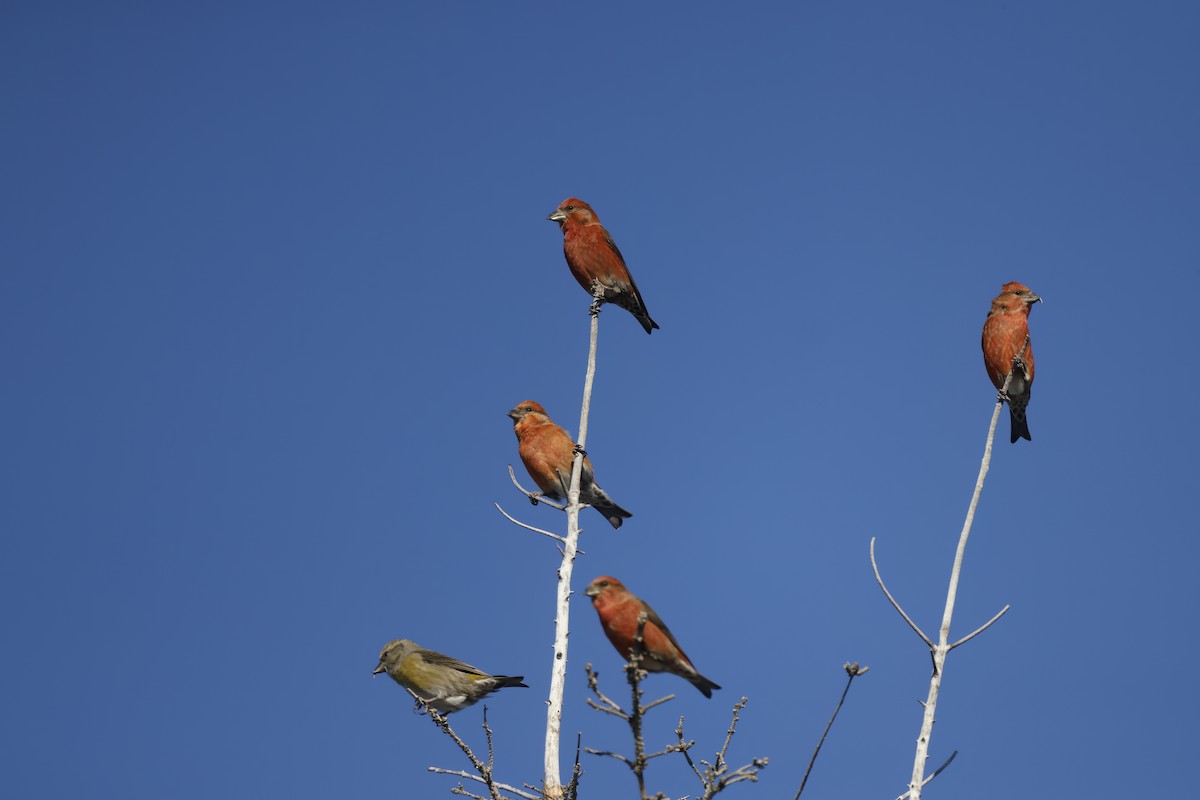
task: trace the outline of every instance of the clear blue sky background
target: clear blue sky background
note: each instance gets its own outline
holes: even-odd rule
[[[9,797],[448,797],[453,782],[424,768],[466,764],[390,680],[370,678],[381,645],[401,636],[531,684],[490,699],[501,779],[539,783],[558,555],[551,543],[504,522],[493,502],[540,526],[563,526],[563,516],[515,495],[504,466],[518,461],[506,409],[530,397],[575,431],[586,355],[588,299],[568,274],[549,212],[569,194],[592,202],[620,245],[662,330],[648,338],[625,311],[604,312],[589,448],[603,486],[635,515],[617,534],[588,511],[576,586],[612,573],[657,607],[701,670],[724,687],[710,702],[672,675],[650,678],[651,695],[679,692],[648,724],[650,745],[669,742],[678,714],[710,758],[739,696],[751,698],[729,758],[771,757],[760,784],[732,788],[726,797],[790,798],[844,682],[843,661],[867,663],[809,784],[812,797],[896,797],[907,782],[931,662],[877,588],[867,558],[872,535],[889,585],[926,631],[937,629],[953,554],[995,397],[981,365],[978,331],[1001,283],[1021,279],[1047,299],[1031,316],[1039,372],[1029,416],[1034,442],[1009,446],[1005,419],[967,558],[954,632],[962,636],[1009,602],[1013,611],[950,659],[932,750],[933,766],[961,751],[929,796],[1172,797],[1194,792],[1196,617],[1197,294],[1200,289],[1200,9],[1193,3],[811,3],[769,4],[359,3],[144,3],[8,3],[0,14],[3,415],[0,601],[4,604],[0,792]],[[623,699],[620,664],[581,593],[574,599],[565,730],[594,748],[629,749],[624,727],[585,708],[585,662]],[[616,761],[585,758],[584,797],[632,797],[633,779]],[[680,761],[654,764],[649,787],[676,796],[699,792]],[[452,718],[478,744],[479,706]]]

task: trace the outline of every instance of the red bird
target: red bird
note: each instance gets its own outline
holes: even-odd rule
[[[1026,286],[1015,281],[1003,284],[1002,291],[993,301],[982,331],[982,348],[988,376],[997,389],[1002,389],[1009,371],[1013,369],[1013,359],[1021,350],[1029,331],[1028,320],[1032,304],[1042,299]],[[1020,438],[1032,441],[1026,419],[1026,411],[1035,370],[1032,343],[1023,352],[1024,369],[1015,370],[1007,392],[1011,426],[1011,442],[1015,443]]]
[[[519,445],[519,455],[529,474],[544,494],[551,499],[560,500],[566,498],[569,488],[574,457],[575,443],[568,433],[550,419],[541,405],[528,399],[507,412],[514,422],[514,429]],[[632,517],[631,513],[616,504],[594,480],[593,466],[585,455],[582,468],[580,484],[580,501],[591,505],[604,516],[615,529],[620,527],[624,519]]]
[[[648,334],[660,327],[649,316],[641,296],[620,252],[611,236],[601,224],[593,209],[585,202],[576,198],[567,198],[547,219],[559,223],[564,236],[564,254],[572,275],[587,292],[594,295],[594,286],[597,282],[604,290],[600,302],[611,302],[629,311],[641,324]]]
[[[649,605],[634,595],[617,579],[609,576],[603,576],[593,580],[584,593],[591,598],[606,636],[624,659],[628,658],[633,650],[639,615],[644,612],[648,618],[643,630],[643,640],[646,652],[640,667],[648,672],[668,672],[682,677],[690,682],[706,697],[712,698],[712,690],[722,688],[698,673],[668,628]]]

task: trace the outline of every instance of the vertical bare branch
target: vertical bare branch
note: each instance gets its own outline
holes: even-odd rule
[[[613,752],[585,748],[588,753],[614,758],[630,768],[637,780],[639,800],[666,800],[661,791],[652,797],[646,792],[644,772],[650,760],[680,752],[704,789],[698,800],[709,800],[729,786],[744,781],[757,781],[758,772],[767,766],[767,758],[755,758],[748,764],[731,771],[725,758],[736,730],[740,715],[748,700],[744,697],[734,706],[731,722],[722,746],[711,763],[701,759],[702,770],[692,758],[689,752],[696,742],[684,738],[684,718],[680,717],[675,733],[678,741],[656,752],[646,754],[642,725],[646,711],[675,698],[673,694],[645,704],[641,682],[648,673],[639,667],[646,654],[643,636],[646,613],[639,614],[638,627],[629,661],[625,667],[632,694],[632,711],[626,712],[599,690],[597,677],[588,664],[588,686],[601,702],[588,701],[594,709],[627,720],[634,739],[634,754],[632,758]]]
[[[629,661],[625,667],[632,694],[632,709],[628,719],[634,740],[635,751],[632,766],[638,785],[640,800],[647,800],[644,775],[647,759],[642,725],[645,709],[642,702],[644,693],[641,687],[641,681],[647,674],[641,668],[641,663],[645,657],[644,630],[648,617],[645,611],[640,611],[638,617],[633,648],[629,656]]]
[[[571,592],[571,578],[579,540],[580,485],[591,397],[595,373],[598,333],[599,293],[590,310],[591,319],[589,352],[575,456],[567,498],[567,534],[563,549],[563,558],[558,574],[554,653],[548,708],[544,758],[544,795],[551,800],[561,800],[566,794],[560,775],[560,751],[561,725],[566,676],[569,623],[569,603]],[[598,287],[594,291],[602,293],[602,289]]]
[[[634,755],[632,759],[616,753],[587,748],[587,752],[597,755],[605,755],[616,759],[627,765],[635,775],[640,800],[647,800],[644,774],[647,762],[652,758],[666,754],[670,749],[654,754],[646,755],[642,723],[646,710],[674,698],[673,694],[648,704],[643,703],[644,692],[640,684],[647,674],[640,666],[646,654],[644,642],[644,629],[649,619],[644,611],[639,613],[633,648],[629,654],[629,660],[624,667],[631,690],[632,709],[627,713],[616,703],[600,692],[596,673],[588,666],[588,686],[604,705],[589,700],[589,705],[598,710],[626,720],[630,727],[634,742]]]
[[[988,431],[983,458],[958,544],[947,593],[947,597],[937,645],[932,648],[933,670],[916,748],[913,770],[908,795],[913,800],[920,800],[922,789],[925,784],[924,773],[935,716],[937,702],[946,659],[951,648],[949,636],[962,564],[973,521],[989,468],[993,448],[995,431],[1007,392],[1017,365],[1023,362],[1023,356],[1029,344],[1028,334],[1021,348],[1013,358],[1013,364],[999,393]]]

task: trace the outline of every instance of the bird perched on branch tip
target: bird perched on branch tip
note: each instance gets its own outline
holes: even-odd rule
[[[1008,374],[1012,369],[1013,375],[1004,398],[1008,403],[1010,414],[1010,442],[1015,443],[1020,437],[1031,441],[1026,415],[1035,371],[1032,343],[1025,345],[1029,330],[1028,321],[1032,305],[1040,301],[1040,297],[1022,283],[1010,282],[1003,285],[1001,292],[993,301],[982,331],[982,348],[988,376],[996,388],[1002,391]],[[1019,353],[1020,361],[1014,370],[1014,359]]]
[[[603,576],[591,581],[584,593],[591,598],[606,636],[622,657],[628,659],[634,650],[639,616],[644,613],[647,620],[643,629],[643,642],[645,653],[640,665],[646,672],[666,672],[680,676],[692,683],[705,697],[711,698],[712,691],[721,687],[697,671],[670,631],[650,606],[632,593],[615,577]]]
[[[610,234],[601,224],[594,210],[584,201],[573,197],[563,201],[546,219],[558,222],[563,233],[564,254],[571,273],[588,294],[595,297],[598,285],[600,292],[599,303],[611,302],[629,311],[649,334],[660,326],[648,315],[645,304],[620,252]]]

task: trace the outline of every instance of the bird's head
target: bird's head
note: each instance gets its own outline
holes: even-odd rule
[[[394,640],[385,645],[380,654],[378,666],[373,670],[373,675],[388,672],[409,654],[419,649],[418,645],[409,640]]]
[[[592,208],[585,202],[577,198],[572,197],[565,200],[547,218],[548,220],[558,222],[563,229],[572,224],[579,225],[585,225],[599,221]]]
[[[1028,286],[1018,282],[1008,282],[1002,286],[1002,292],[994,299],[990,314],[1009,314],[1020,313],[1028,315],[1033,304],[1041,302],[1042,298],[1031,290]]]
[[[607,592],[611,591],[624,590],[625,588],[619,580],[610,576],[602,576],[595,579],[589,584],[585,590],[585,594],[590,597],[595,598]]]
[[[510,410],[505,414],[514,421],[514,425],[518,423],[527,416],[531,414],[536,414],[548,418],[544,408],[537,402],[530,400],[525,400]]]

